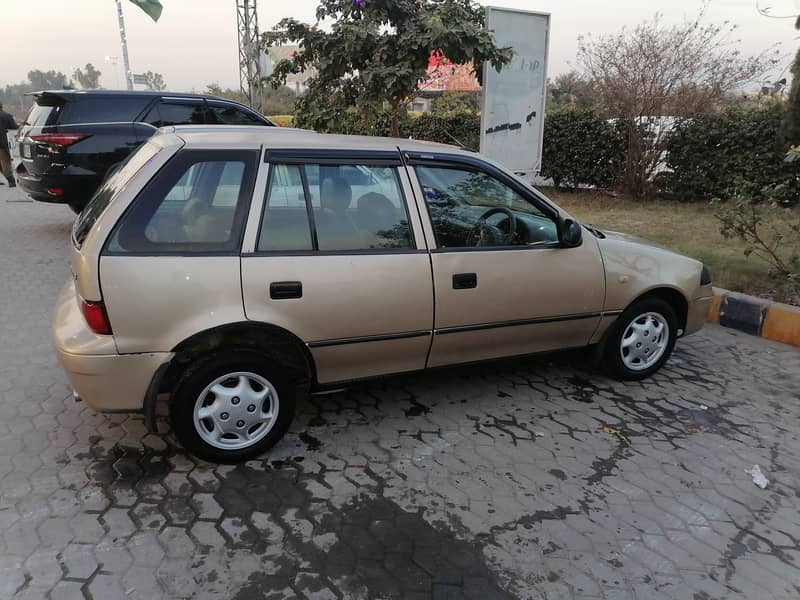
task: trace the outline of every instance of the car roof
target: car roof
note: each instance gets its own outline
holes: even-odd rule
[[[174,135],[182,139],[187,148],[256,147],[264,146],[276,149],[319,149],[369,151],[396,151],[398,147],[406,151],[462,153],[473,156],[474,153],[455,146],[435,142],[385,137],[331,134],[326,134],[308,130],[288,128],[261,128],[250,126],[222,125],[209,126],[197,125],[181,125],[161,128],[158,132],[162,135]]]
[[[61,90],[42,90],[29,94],[38,97],[44,95],[51,95],[61,97],[65,99],[79,99],[91,97],[123,97],[127,96],[142,97],[188,98],[195,99],[209,99],[230,102],[235,104],[242,105],[240,102],[212,95],[184,92],[145,90],[137,90],[133,91],[125,90],[98,89],[94,90],[82,90],[65,89]]]

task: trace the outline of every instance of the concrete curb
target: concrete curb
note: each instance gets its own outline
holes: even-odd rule
[[[707,316],[707,321],[768,339],[800,347],[800,307],[777,303],[751,296],[719,288],[713,288],[713,300]]]

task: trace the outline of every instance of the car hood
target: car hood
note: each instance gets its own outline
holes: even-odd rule
[[[594,227],[604,235],[606,239],[610,239],[618,241],[631,243],[667,251],[676,254],[681,254],[669,248],[641,237],[620,232],[602,229]]]

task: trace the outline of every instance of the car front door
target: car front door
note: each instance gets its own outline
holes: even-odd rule
[[[409,155],[408,159],[416,175],[415,185],[420,202],[420,213],[429,215],[423,224],[430,244],[435,294],[435,332],[428,364],[431,367],[587,345],[600,321],[605,291],[605,275],[598,245],[594,237],[586,235],[579,247],[565,248],[558,240],[557,211],[512,177],[481,161],[449,155]]]
[[[268,175],[256,214],[251,214],[243,248],[241,267],[246,318],[280,327],[296,335],[307,345],[314,358],[318,383],[324,384],[384,374],[423,369],[430,345],[433,322],[433,295],[430,263],[409,181],[398,152],[360,154],[268,151]]]

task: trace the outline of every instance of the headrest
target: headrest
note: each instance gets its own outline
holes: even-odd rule
[[[329,177],[323,180],[321,191],[321,207],[327,209],[331,210],[336,213],[343,213],[349,208],[352,201],[352,190],[350,185],[343,177]]]

